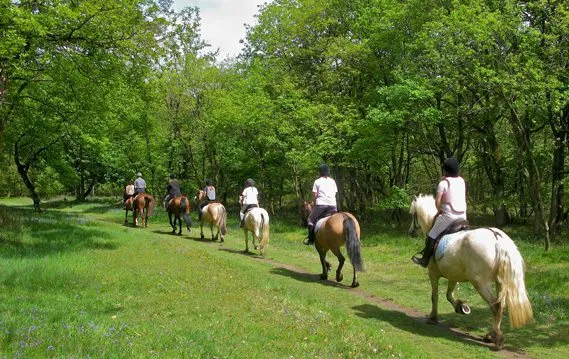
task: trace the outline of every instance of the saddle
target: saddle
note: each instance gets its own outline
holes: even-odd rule
[[[247,207],[246,207],[244,212],[243,213],[244,215],[250,211],[255,208],[259,208],[260,207],[256,204],[249,204],[251,205],[247,205]]]
[[[320,228],[324,222],[320,222],[323,220],[329,217],[338,212],[337,210],[328,210],[324,212],[321,215],[315,219],[314,233],[316,233]]]
[[[433,257],[436,252],[440,242],[443,237],[447,235],[456,233],[462,231],[468,230],[470,229],[468,220],[464,219],[457,219],[449,225],[449,227],[444,231],[435,239],[435,243],[433,247]]]

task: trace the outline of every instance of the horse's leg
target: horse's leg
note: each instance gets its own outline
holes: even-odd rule
[[[438,291],[439,277],[432,274],[429,275],[430,279],[432,291],[431,296],[432,307],[431,312],[427,320],[427,323],[432,324],[434,324],[438,322]]]
[[[204,239],[203,226],[203,220],[204,219],[200,220],[200,231],[201,239]]]
[[[128,216],[128,209],[125,209],[125,224],[128,223],[128,218],[127,220]]]
[[[213,229],[214,225],[212,222],[210,225],[211,237],[212,241],[213,241],[217,240],[217,236],[214,236],[214,231]]]
[[[493,341],[496,345],[496,349],[499,350],[503,348],[503,343],[504,341],[503,334],[500,328],[503,315],[505,309],[500,302],[497,301],[497,298],[493,290],[490,282],[486,283],[473,283],[478,292],[488,304],[494,318],[492,330],[483,337],[484,341],[489,342]],[[496,283],[496,290],[499,292],[501,288],[499,283]]]
[[[461,300],[456,300],[454,296],[454,291],[456,287],[457,283],[458,282],[455,282],[449,281],[448,284],[446,296],[447,300],[450,302],[453,307],[455,312],[461,314],[466,314],[464,315],[470,314],[471,311],[469,306],[467,305],[465,301]]]
[[[318,251],[323,271],[320,277],[323,280],[327,280],[328,278],[329,264],[326,260],[326,252],[324,252]]]
[[[180,216],[176,216],[178,217],[174,220],[178,219],[177,220],[179,224],[179,228],[178,235],[180,235],[181,237],[182,231],[182,223],[181,214]]]
[[[173,224],[172,219],[172,212],[168,211],[168,214],[169,222],[172,228],[172,232],[174,235],[175,231],[175,219]]]
[[[338,258],[339,263],[338,267],[336,271],[336,281],[340,283],[343,279],[342,269],[345,262],[345,258],[342,254],[339,247],[334,247],[334,245],[331,249],[332,253]]]
[[[243,232],[244,232],[246,248],[244,252],[248,253],[249,252],[248,243],[248,231],[244,228],[243,227]]]

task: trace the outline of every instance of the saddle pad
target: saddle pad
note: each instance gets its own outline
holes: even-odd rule
[[[464,235],[464,231],[454,233],[450,234],[444,236],[440,239],[434,255],[435,261],[436,261],[440,260],[443,256],[449,244],[450,244],[456,240],[462,238]]]
[[[326,222],[331,216],[328,216],[323,218],[319,220],[318,220],[314,228],[314,233],[317,233],[318,231]]]

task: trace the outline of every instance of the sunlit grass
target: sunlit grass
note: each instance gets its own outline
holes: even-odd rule
[[[9,357],[154,357],[225,357],[229,358],[324,357],[494,357],[495,353],[476,344],[470,344],[439,328],[422,324],[402,313],[382,306],[343,287],[324,285],[318,278],[321,268],[314,248],[301,245],[305,230],[296,226],[295,218],[272,218],[270,243],[266,261],[255,255],[244,255],[243,235],[237,224],[237,213],[230,213],[228,234],[225,245],[200,240],[195,214],[192,232],[179,237],[171,235],[165,212],[159,208],[146,229],[123,225],[124,212],[109,201],[78,203],[60,201],[50,203],[43,214],[34,214],[30,203],[9,199],[10,207],[0,206],[0,353]],[[564,357],[568,356],[567,283],[567,247],[559,247],[545,255],[539,243],[518,243],[527,264],[527,285],[536,315],[536,325],[513,331],[504,325],[507,346],[522,349],[538,357]],[[367,272],[360,274],[361,290],[426,314],[430,309],[430,285],[425,271],[410,262],[410,256],[422,247],[422,239],[407,238],[404,230],[376,223],[362,224],[363,257]],[[476,335],[484,334],[489,328],[490,312],[470,284],[460,284],[456,296],[467,299],[474,309],[471,316],[457,316],[444,298],[444,281],[441,281],[440,314],[448,323]],[[350,283],[352,268],[347,261],[344,271],[346,285]],[[329,257],[335,269],[337,261],[330,253]]]

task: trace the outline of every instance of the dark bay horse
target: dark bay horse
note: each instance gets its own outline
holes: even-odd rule
[[[470,282],[490,307],[494,321],[492,329],[485,337],[484,341],[494,341],[497,349],[502,349],[504,338],[500,328],[502,317],[507,305],[511,328],[521,327],[533,321],[533,310],[526,290],[524,278],[524,261],[514,242],[507,234],[496,228],[480,228],[447,235],[442,237],[428,265],[428,272],[432,289],[431,297],[432,307],[428,322],[435,324],[438,320],[438,282],[441,277],[447,278],[448,282],[446,297],[457,313],[470,314],[470,309],[464,301],[455,299],[454,290],[458,282]],[[437,210],[434,197],[430,195],[422,195],[413,199],[409,212],[413,218],[408,232],[413,235],[419,228],[427,234],[433,224]]]
[[[125,224],[128,223],[128,215],[129,211],[133,212],[133,197],[130,197],[126,199],[124,203],[125,215]]]
[[[212,241],[220,238],[221,242],[224,242],[224,236],[227,232],[226,224],[227,218],[226,208],[220,202],[211,202],[200,209],[202,213],[200,224],[201,238],[204,239],[203,228],[203,224],[206,223],[210,225]],[[206,200],[206,193],[202,190],[198,190],[196,194],[195,199],[198,204],[198,206]],[[214,225],[217,228],[217,232],[215,236],[213,230]]]
[[[179,228],[178,235],[181,235],[182,229],[182,216],[186,222],[188,233],[190,230],[191,225],[190,210],[190,204],[188,198],[185,196],[181,195],[175,197],[170,200],[167,207],[168,211],[169,222],[172,227],[172,233],[176,233],[176,223],[179,222]],[[172,223],[172,216],[174,216],[174,220]]]
[[[342,245],[346,245],[347,252],[353,267],[353,276],[352,287],[358,287],[359,283],[357,279],[357,271],[364,271],[363,261],[361,256],[360,227],[358,221],[351,213],[345,212],[339,212],[327,217],[319,220],[315,226],[315,247],[319,255],[322,266],[321,280],[327,280],[331,265],[326,259],[326,255],[329,250],[339,259],[339,265],[336,271],[336,281],[341,282],[343,278],[342,270],[345,260],[340,249]],[[308,207],[312,202],[305,202],[303,206]],[[308,208],[305,208],[305,212],[308,212]]]
[[[134,225],[138,227],[138,218],[141,217],[143,222],[144,227],[148,227],[147,226],[148,217],[152,215],[155,205],[155,200],[151,194],[145,193],[140,193],[134,197],[133,202],[133,209]]]

